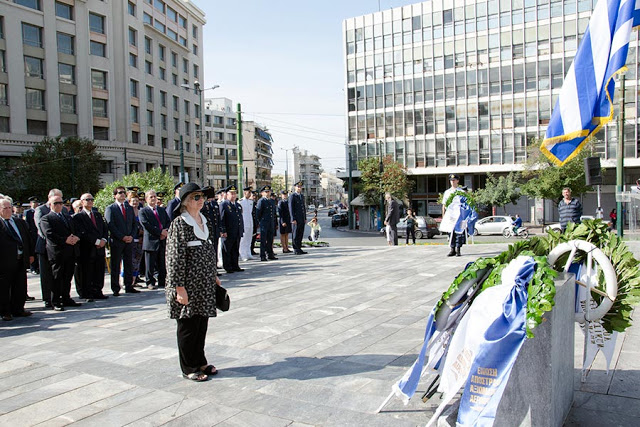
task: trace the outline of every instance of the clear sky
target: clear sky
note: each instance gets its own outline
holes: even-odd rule
[[[219,89],[205,92],[204,97],[225,97],[242,106],[244,120],[254,120],[268,127],[274,139],[274,173],[283,173],[285,169],[285,150],[297,146],[321,157],[322,166],[326,171],[334,173],[336,168],[345,166],[345,126],[344,69],[342,23],[344,19],[378,11],[379,4],[382,10],[415,3],[419,1],[379,0],[191,0],[206,13],[207,23],[204,28],[204,87],[220,85]]]

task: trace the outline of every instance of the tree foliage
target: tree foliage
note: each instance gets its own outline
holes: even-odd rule
[[[276,194],[280,194],[281,191],[286,189],[285,186],[285,180],[283,175],[272,175],[271,180],[271,184],[272,192]],[[289,180],[288,184],[291,185],[291,177],[289,177],[288,182]],[[258,192],[261,188],[257,188]]]
[[[85,192],[96,192],[100,187],[100,165],[101,156],[97,151],[97,147],[92,140],[76,137],[58,138],[46,138],[39,142],[29,151],[22,155],[20,159],[0,166],[0,176],[3,182],[3,188],[17,200],[24,200],[31,196],[37,196],[43,201],[51,188],[59,188],[67,198],[77,197]]]
[[[381,173],[379,169],[379,158],[375,157],[370,157],[362,159],[358,162],[358,168],[361,172],[362,192],[364,198],[368,203],[375,204],[384,193],[388,192],[399,199],[405,199],[412,190],[414,183],[408,178],[406,167],[398,162],[393,160],[391,156],[387,156],[383,158],[383,172]]]
[[[134,186],[139,187],[139,192],[145,192],[152,189],[158,192],[164,192],[165,196],[163,199],[165,206],[174,196],[174,192],[173,188],[175,184],[172,176],[167,172],[163,174],[161,168],[155,168],[150,171],[142,173],[136,172],[125,176],[120,179],[109,184],[101,190],[95,196],[95,205],[102,213],[108,205],[114,202],[113,191],[117,186],[130,187]]]
[[[526,180],[521,190],[523,194],[533,197],[551,200],[557,200],[562,197],[562,189],[565,187],[571,187],[573,197],[577,197],[593,189],[585,184],[584,158],[591,156],[591,144],[589,144],[574,158],[561,167],[556,166],[540,151],[540,147],[542,140],[538,140],[530,146],[528,152],[528,158],[522,176]]]
[[[484,188],[479,189],[474,192],[474,197],[477,203],[481,205],[500,207],[504,208],[504,206],[510,203],[516,203],[520,196],[520,191],[519,174],[516,172],[511,172],[506,176],[501,176],[497,177],[489,173],[487,176],[486,184]]]

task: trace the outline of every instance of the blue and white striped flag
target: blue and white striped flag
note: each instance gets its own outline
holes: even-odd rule
[[[616,74],[626,71],[625,67],[631,30],[633,26],[640,25],[640,0],[599,0],[593,12],[587,29],[583,37],[573,62],[565,78],[560,95],[553,112],[541,149],[546,156],[560,167],[578,154],[589,136],[598,132],[602,126],[613,119],[613,100],[615,85],[613,78]]]

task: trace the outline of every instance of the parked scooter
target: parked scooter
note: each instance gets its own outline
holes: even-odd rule
[[[525,239],[529,237],[529,231],[527,227],[519,227],[517,231],[518,232],[514,232],[513,228],[507,228],[503,231],[503,235],[505,238],[509,238],[513,236],[520,237]]]

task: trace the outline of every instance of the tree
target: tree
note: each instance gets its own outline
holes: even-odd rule
[[[278,195],[281,191],[286,189],[285,187],[285,183],[284,176],[282,175],[272,175],[271,180],[271,184],[272,192]],[[260,188],[257,188],[257,191],[260,191]]]
[[[540,147],[542,140],[540,139],[530,146],[528,152],[528,158],[525,164],[525,169],[522,173],[522,177],[526,180],[522,187],[522,193],[532,197],[551,200],[559,200],[562,196],[562,189],[570,186],[573,196],[579,196],[593,189],[586,184],[584,166],[584,158],[591,156],[591,144],[588,145],[574,158],[561,167],[556,166],[540,151]]]
[[[519,174],[516,172],[511,172],[506,176],[496,177],[490,173],[488,173],[485,187],[474,191],[474,198],[477,204],[482,205],[499,207],[503,207],[510,203],[516,203],[520,196],[520,184],[518,181]]]
[[[73,137],[64,138],[57,137],[55,138],[46,138],[39,142],[29,151],[21,156],[14,169],[8,176],[15,178],[19,183],[13,190],[15,197],[23,199],[33,196],[38,196],[41,200],[45,198],[51,188],[59,188],[66,197],[79,197],[82,193],[97,191],[100,187],[100,161],[102,157],[97,151],[97,145],[91,140],[83,138]],[[10,178],[9,182],[14,182]],[[3,178],[7,175],[3,174]]]
[[[120,179],[109,184],[101,190],[95,196],[95,206],[103,213],[105,208],[114,201],[113,192],[115,188],[120,186],[125,187],[139,187],[141,193],[152,189],[158,192],[163,192],[165,196],[163,200],[165,204],[174,197],[174,192],[173,188],[175,184],[173,178],[168,172],[162,173],[162,168],[155,168],[149,171],[143,173],[135,172],[125,176]]]
[[[361,172],[362,187],[361,188],[363,197],[368,203],[377,204],[381,196],[388,192],[397,198],[402,199],[406,199],[409,193],[412,191],[414,183],[407,177],[406,167],[398,162],[393,160],[391,156],[387,156],[383,158],[383,171],[381,175],[379,168],[379,158],[375,157],[370,157],[362,159],[358,162],[358,168]]]

